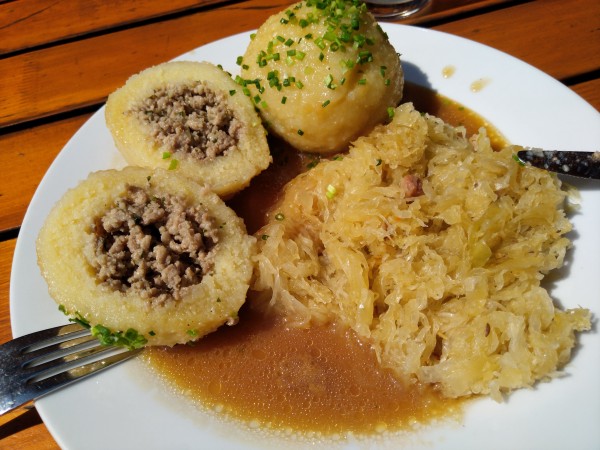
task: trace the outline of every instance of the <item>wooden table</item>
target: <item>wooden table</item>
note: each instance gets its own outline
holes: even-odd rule
[[[139,0],[135,1],[73,0],[58,2],[47,0],[0,0],[0,167],[5,169],[0,177],[0,343],[12,339],[9,312],[9,289],[11,264],[20,226],[33,193],[50,164],[71,136],[102,104],[110,92],[122,85],[131,74],[212,41],[232,34],[257,28],[267,17],[289,5],[286,0],[250,0],[237,2],[218,0]],[[489,45],[520,58],[554,77],[572,89],[596,108],[600,110],[600,2],[596,0],[551,0],[523,1],[501,0],[434,0],[427,11],[401,22],[452,33]],[[34,409],[22,415],[12,414],[3,417],[0,429],[0,448],[49,449],[58,447]]]

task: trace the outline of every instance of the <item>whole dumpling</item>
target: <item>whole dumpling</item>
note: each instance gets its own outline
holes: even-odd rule
[[[246,187],[252,178],[266,168],[272,160],[266,138],[266,132],[252,102],[242,93],[239,85],[221,68],[207,62],[181,61],[172,61],[149,68],[131,77],[124,86],[109,95],[105,109],[106,122],[118,149],[129,164],[151,168],[167,168],[181,172],[187,176],[207,184],[220,196],[226,197]]]
[[[369,131],[373,126],[386,120],[391,107],[396,107],[402,98],[403,73],[399,57],[386,35],[361,1],[318,1],[308,0],[296,4],[285,10],[268,18],[252,38],[242,59],[239,82],[245,85],[270,131],[286,140],[298,150],[319,153],[329,153],[345,149],[350,142]]]
[[[173,345],[195,340],[226,323],[236,323],[238,310],[245,301],[252,271],[251,259],[255,251],[255,238],[247,235],[243,221],[215,194],[194,181],[176,172],[160,169],[153,170],[136,167],[127,167],[121,171],[111,170],[97,172],[66,193],[49,214],[37,239],[38,263],[51,295],[65,313],[90,324],[93,330],[114,336],[134,333],[138,343],[150,345]]]

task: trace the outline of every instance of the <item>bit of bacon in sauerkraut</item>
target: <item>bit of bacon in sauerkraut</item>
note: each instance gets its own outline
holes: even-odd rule
[[[271,303],[284,310],[290,321],[298,325],[330,321],[343,322],[372,344],[383,367],[391,368],[400,378],[411,382],[434,383],[447,398],[486,393],[499,400],[507,392],[554,376],[569,359],[575,340],[575,332],[590,329],[590,313],[584,309],[560,310],[539,282],[551,270],[561,266],[570,243],[565,235],[572,228],[562,209],[566,195],[556,177],[540,170],[519,166],[512,158],[511,147],[494,153],[484,131],[468,139],[463,128],[454,128],[429,115],[421,115],[408,103],[397,108],[392,122],[357,140],[346,156],[321,163],[289,183],[269,222],[258,232],[260,249],[257,259],[255,289],[271,295]]]

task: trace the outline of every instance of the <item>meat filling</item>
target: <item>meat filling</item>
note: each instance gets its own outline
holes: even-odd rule
[[[219,91],[212,91],[203,81],[192,85],[181,84],[177,85],[168,85],[155,91],[151,96],[130,110],[142,121],[150,126],[152,135],[162,150],[167,149],[173,153],[186,154],[198,160],[211,159],[221,155],[225,155],[237,147],[242,127],[242,123],[227,105],[225,94]]]
[[[171,195],[151,196],[143,189],[130,186],[125,195],[117,200],[111,209],[95,220],[91,265],[96,269],[98,281],[116,290],[136,294],[155,303],[162,303],[171,299],[179,300],[187,288],[200,283],[204,275],[213,270],[215,249],[219,240],[218,229],[213,220],[203,208],[196,206],[187,206],[182,199]]]

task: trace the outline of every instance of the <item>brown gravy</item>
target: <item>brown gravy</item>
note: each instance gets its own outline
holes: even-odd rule
[[[405,385],[381,368],[368,344],[360,342],[353,333],[335,326],[314,327],[307,329],[289,328],[281,319],[260,311],[250,299],[240,312],[240,321],[235,327],[223,327],[192,346],[178,346],[174,348],[151,348],[145,352],[147,362],[171,385],[202,405],[247,423],[256,423],[265,428],[303,432],[318,432],[324,435],[345,433],[372,434],[386,430],[395,431],[450,415],[458,409],[459,401],[442,399],[431,386]],[[263,223],[270,207],[287,181],[310,166],[316,156],[300,154],[273,140],[271,146],[275,161],[270,168],[254,179],[249,187],[228,202],[245,221],[249,232],[254,234]],[[479,116],[458,104],[421,87],[409,84],[405,89],[405,101],[412,101],[418,110],[431,113],[454,125],[464,125],[470,135],[485,125],[495,147],[506,145],[501,135]]]
[[[360,342],[352,332],[333,326],[323,326],[306,329],[290,328],[279,318],[246,307],[241,311],[239,325],[221,329],[192,346],[180,346],[170,349],[150,349],[147,357],[154,368],[179,390],[185,392],[211,410],[216,410],[248,423],[253,422],[269,429],[319,433],[326,436],[351,431],[358,434],[373,434],[381,431],[404,429],[432,418],[445,415],[456,402],[441,399],[431,387],[407,386],[397,380],[387,371],[380,368],[369,346]]]

